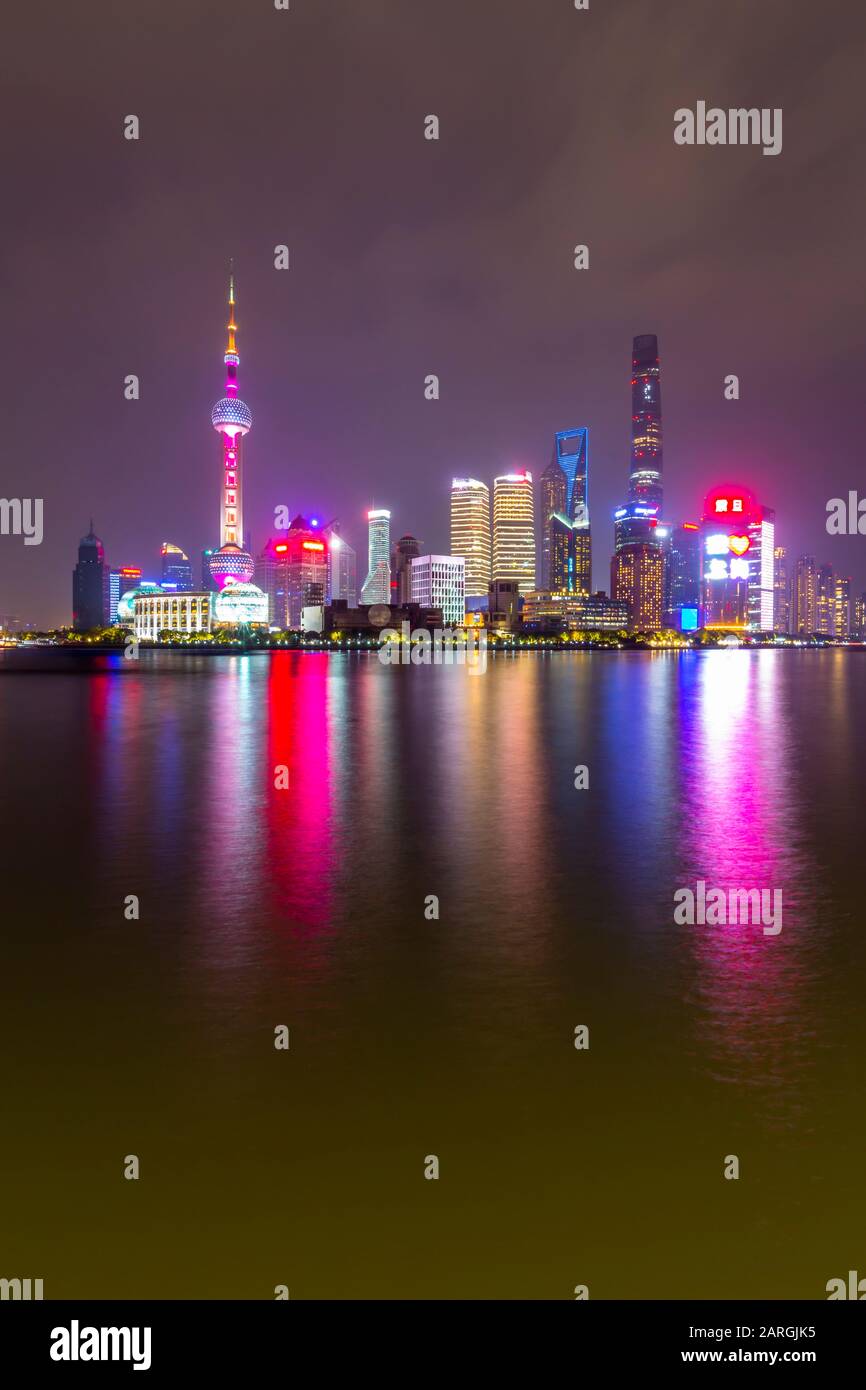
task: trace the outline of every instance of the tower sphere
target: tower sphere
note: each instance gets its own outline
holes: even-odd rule
[[[243,435],[248,432],[252,424],[251,412],[245,402],[237,398],[231,398],[225,397],[216,403],[212,411],[212,425],[216,431],[233,436],[239,434]]]

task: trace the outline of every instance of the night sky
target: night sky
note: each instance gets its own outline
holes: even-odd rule
[[[256,553],[271,531],[274,506],[340,518],[365,570],[367,505],[391,507],[393,536],[410,530],[431,550],[447,551],[450,478],[547,465],[555,429],[589,426],[595,586],[608,589],[613,507],[625,497],[628,470],[630,345],[636,332],[660,336],[667,518],[698,520],[703,494],[717,481],[741,481],[777,512],[777,540],[853,576],[855,593],[866,588],[866,539],[826,535],[826,500],[866,486],[862,457],[866,102],[866,9],[841,0],[591,0],[587,13],[562,0],[293,0],[287,14],[267,0],[162,0],[140,5],[101,0],[48,9],[19,2],[4,22],[2,288],[6,405],[0,495],[45,498],[45,543],[37,548],[0,536],[0,610],[45,625],[71,621],[71,571],[91,514],[111,564],[134,564],[155,575],[163,539],[182,545],[194,560],[217,536],[220,454],[209,411],[222,392],[227,264],[234,255],[238,288],[240,392],[254,414],[246,446],[246,511]],[[697,104],[784,108],[783,153],[770,159],[758,147],[684,148],[673,144],[674,110]],[[141,376],[141,401],[123,400],[125,374]],[[740,375],[741,400],[723,400],[725,374]],[[291,270],[273,269],[273,246],[290,246]],[[575,244],[590,245],[590,271],[573,269]],[[440,376],[442,400],[424,401],[426,374]],[[123,139],[123,118],[139,115],[141,140]],[[441,118],[439,143],[424,140],[425,115]]]

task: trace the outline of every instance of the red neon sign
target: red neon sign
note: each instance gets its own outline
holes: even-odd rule
[[[310,541],[302,542],[302,548],[306,550],[320,551],[324,551],[325,547],[323,543]]]

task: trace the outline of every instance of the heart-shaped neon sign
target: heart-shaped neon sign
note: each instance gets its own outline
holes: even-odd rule
[[[738,556],[742,556],[750,547],[750,540],[748,536],[743,536],[733,535],[728,538],[729,549]]]

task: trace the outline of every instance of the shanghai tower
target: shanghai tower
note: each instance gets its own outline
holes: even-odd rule
[[[632,390],[632,440],[629,502],[656,507],[661,511],[663,498],[663,456],[661,399],[658,342],[656,335],[642,335],[634,338],[633,345],[631,386]]]

